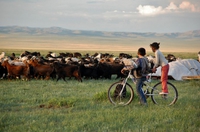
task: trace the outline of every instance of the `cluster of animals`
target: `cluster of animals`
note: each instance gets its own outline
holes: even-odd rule
[[[125,66],[125,60],[133,60],[137,59],[128,54],[124,53],[119,53],[119,57],[114,57],[114,55],[107,53],[96,53],[92,55],[87,54],[83,55],[79,52],[71,53],[59,53],[59,55],[55,54],[57,53],[50,52],[45,56],[41,56],[40,52],[32,52],[26,51],[17,57],[13,52],[11,55],[6,55],[4,51],[0,56],[0,79],[10,79],[23,78],[27,80],[34,79],[45,79],[43,80],[55,79],[57,80],[62,79],[66,81],[65,78],[68,77],[69,79],[74,78],[81,82],[83,78],[86,79],[111,79],[112,75],[117,75],[116,79],[117,78],[121,78],[125,76],[121,73],[121,69]],[[166,57],[169,62],[176,60],[176,56],[170,54]],[[154,57],[148,56],[149,61],[152,67],[154,61]]]

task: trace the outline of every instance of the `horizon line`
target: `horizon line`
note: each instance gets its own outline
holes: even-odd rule
[[[24,27],[29,28],[45,28],[43,29],[48,28],[58,28],[74,31],[95,31],[99,32],[97,31],[102,32],[115,32],[122,33],[120,32],[127,33],[156,33],[160,34],[167,33],[183,33],[193,31],[199,31],[200,29],[195,29],[191,30],[193,29],[189,30],[180,32],[181,31],[177,32],[179,31],[175,32],[155,32],[147,31],[143,32],[131,31],[112,31],[98,30],[93,30],[79,29],[72,29],[58,26],[54,26],[44,27],[40,27],[36,26],[38,27],[30,26],[21,26],[17,25],[3,26],[0,25],[0,27],[22,27],[26,28]]]

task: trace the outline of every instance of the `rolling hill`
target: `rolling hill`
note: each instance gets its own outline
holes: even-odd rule
[[[65,29],[60,27],[40,28],[27,27],[13,26],[8,26],[4,27],[0,27],[0,48],[10,48],[33,49],[56,49],[77,50],[75,49],[82,50],[122,50],[128,51],[135,50],[139,47],[144,47],[149,49],[149,44],[155,41],[160,42],[164,51],[177,51],[196,52],[200,50],[200,30],[197,30],[179,33],[180,32],[174,33],[158,33],[148,32],[144,33],[134,32],[113,32],[95,31],[77,30],[73,30]]]
[[[190,39],[195,38],[200,38],[200,30],[197,30],[180,33],[179,32],[175,33],[157,33],[149,32],[145,33],[131,32],[112,32],[94,31],[76,30],[71,30],[58,27],[42,28],[21,27],[18,26],[10,26],[6,27],[0,27],[0,33],[3,34],[19,33],[23,34],[38,35],[59,35],[64,36],[62,35],[75,36],[86,36],[105,37],[123,37],[121,38],[128,37],[156,37],[175,38]]]

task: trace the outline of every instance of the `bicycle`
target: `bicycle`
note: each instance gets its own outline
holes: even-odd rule
[[[151,73],[147,78],[147,79],[143,84],[143,91],[146,97],[146,98],[150,97],[154,104],[170,105],[175,104],[178,98],[178,92],[176,88],[172,83],[168,82],[167,81],[168,91],[170,93],[163,95],[158,94],[162,91],[162,86],[161,82],[159,82],[152,87],[151,85],[152,75]],[[131,103],[134,97],[134,91],[131,85],[127,82],[129,78],[130,79],[131,79],[133,83],[135,83],[135,79],[133,75],[132,76],[131,72],[130,70],[126,78],[124,78],[119,81],[114,83],[109,87],[108,92],[108,98],[111,103],[115,105],[123,105],[123,106],[127,105]]]

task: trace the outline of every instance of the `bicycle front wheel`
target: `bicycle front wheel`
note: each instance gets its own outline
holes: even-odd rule
[[[121,82],[116,82],[112,84],[108,90],[108,98],[111,103],[115,105],[123,105],[121,106],[127,105],[131,103],[134,97],[134,93],[133,89],[130,84],[126,83],[125,87],[123,88],[122,82],[120,81]]]
[[[169,82],[167,82],[168,92],[169,93],[165,95],[161,95],[158,93],[162,92],[162,83],[160,82],[156,84],[153,88],[151,92],[151,97],[152,101],[156,104],[165,105],[170,105],[175,104],[178,98],[178,94],[177,90],[175,86]]]

